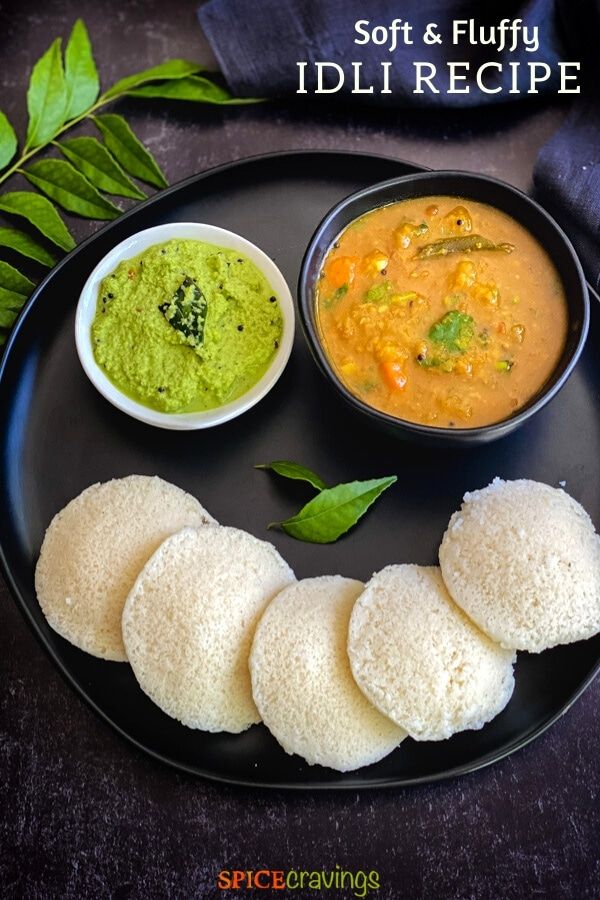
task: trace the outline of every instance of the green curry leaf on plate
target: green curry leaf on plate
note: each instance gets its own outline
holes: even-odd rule
[[[279,460],[264,464],[256,464],[255,468],[260,469],[271,470],[284,477],[294,480],[300,480],[308,483],[319,491],[326,489],[326,485],[319,475],[306,467],[294,462],[283,460]]]
[[[23,173],[30,182],[67,211],[86,217],[101,220],[110,220],[118,216],[121,210],[110,201],[101,195],[91,183],[67,161],[56,159],[44,159],[31,164]]]
[[[324,489],[303,507],[297,515],[278,523],[271,523],[270,527],[278,527],[294,538],[311,543],[329,543],[333,542],[355,525],[379,496],[397,480],[396,476],[347,483]]]
[[[57,38],[34,66],[31,75],[27,95],[27,104],[29,116],[26,144],[26,148],[35,148],[51,140],[67,118],[68,97],[61,53],[61,39]]]
[[[107,149],[96,137],[83,136],[64,140],[56,144],[58,148],[69,161],[83,175],[98,189],[114,195],[136,199],[145,199],[146,195],[141,191],[129,177]]]
[[[75,242],[62,219],[51,202],[46,198],[30,191],[15,191],[0,196],[0,210],[7,213],[23,217],[47,238],[62,249],[68,251],[75,247]]]
[[[78,19],[74,25],[65,50],[65,77],[67,93],[67,99],[66,120],[71,119],[84,113],[97,99],[100,87],[98,73],[93,57],[91,44],[86,27],[82,20]]]
[[[154,158],[138,139],[122,116],[114,114],[105,114],[100,116],[95,116],[93,120],[103,136],[106,146],[125,170],[131,175],[159,188],[167,186],[167,181],[162,171]]]

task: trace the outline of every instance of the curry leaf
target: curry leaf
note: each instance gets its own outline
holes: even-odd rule
[[[13,128],[5,114],[0,111],[0,169],[4,168],[11,160],[14,156],[17,148],[17,139]]]
[[[177,333],[182,342],[198,350],[203,344],[207,312],[207,299],[193,278],[185,277],[171,299],[161,304],[158,308],[171,326]]]
[[[4,290],[12,292],[26,297],[30,294],[34,287],[34,283],[15,268],[4,261],[0,261],[0,287]]]
[[[71,119],[85,112],[94,102],[98,95],[100,86],[98,74],[92,53],[91,45],[86,27],[82,20],[78,19],[74,25],[65,52],[65,76],[67,92],[67,99],[66,120]]]
[[[140,85],[156,80],[177,79],[183,78],[201,70],[202,66],[192,62],[180,59],[173,59],[156,66],[131,75],[117,81],[103,96],[108,99],[133,89]]]
[[[35,65],[31,74],[27,96],[29,119],[26,144],[26,148],[37,147],[49,141],[65,122],[67,110],[67,92],[61,54],[61,41],[58,37]]]
[[[25,295],[5,288],[0,287],[0,308],[6,310],[20,310],[27,298]]]
[[[130,179],[103,144],[96,138],[84,136],[65,140],[56,145],[68,160],[96,187],[108,193],[136,199],[145,199],[146,195]]]
[[[84,217],[102,220],[112,219],[119,215],[121,210],[101,195],[89,181],[68,162],[55,159],[45,159],[32,164],[23,173],[28,180],[65,209]]]
[[[271,470],[284,477],[295,480],[299,480],[307,482],[320,491],[326,489],[326,484],[319,476],[311,470],[299,464],[289,461],[282,460],[273,462],[266,464],[259,464],[254,467],[260,469]]]
[[[5,262],[0,261],[0,310],[2,317],[0,324],[4,327],[10,327],[16,318],[17,314],[34,288],[34,284],[16,269]]]
[[[188,101],[222,105],[232,105],[253,104],[263,101],[255,98],[235,98],[229,91],[206,78],[201,76],[190,76],[185,78],[147,85],[127,91],[128,95],[141,98],[152,98]]]
[[[11,309],[4,309],[0,306],[0,327],[6,328],[10,328],[14,323],[19,314],[19,310]],[[4,340],[1,340],[0,343],[4,343]]]
[[[75,246],[75,242],[57,211],[49,200],[30,191],[15,191],[0,196],[0,210],[25,218],[46,237],[55,244],[65,250],[70,250]]]
[[[165,187],[167,183],[165,176],[152,156],[134,134],[123,117],[115,114],[106,114],[101,116],[94,117],[94,121],[104,138],[107,147],[128,173],[142,180],[159,188]]]
[[[0,245],[10,249],[18,253],[23,256],[27,257],[47,266],[54,266],[55,260],[47,250],[25,233],[17,229],[5,227],[0,227]]]
[[[278,526],[294,538],[313,543],[330,543],[336,540],[356,523],[380,495],[397,480],[396,475],[383,478],[352,482],[324,489],[303,507],[297,515],[279,523],[272,523],[271,527]]]

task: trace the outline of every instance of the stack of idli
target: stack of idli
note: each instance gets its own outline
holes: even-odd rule
[[[486,488],[465,495],[461,509],[452,516],[440,548],[440,567],[396,564],[375,573],[366,584],[337,575],[298,580],[274,546],[236,528],[219,525],[190,494],[156,477],[131,476],[90,487],[55,516],[46,533],[36,571],[36,587],[41,608],[54,629],[81,649],[108,660],[128,660],[142,690],[167,714],[190,728],[237,733],[262,720],[285,751],[316,764],[347,772],[382,760],[408,736],[417,741],[439,741],[465,730],[481,728],[505,708],[513,694],[516,650],[536,651],[586,638],[600,631],[600,540],[586,511],[564,491],[527,480],[507,482],[497,479]]]
[[[36,570],[36,589],[40,605],[50,625],[71,643],[106,660],[129,661],[142,689],[164,712],[194,729],[239,732],[260,720],[252,695],[247,658],[256,625],[268,602],[296,577],[272,545],[238,529],[220,526],[193,496],[159,478],[135,475],[90,487],[55,516],[46,532]]]

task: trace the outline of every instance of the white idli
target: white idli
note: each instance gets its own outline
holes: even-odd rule
[[[216,526],[186,528],[166,540],[145,566],[126,601],[122,619],[123,636],[129,660],[141,688],[165,713],[190,727],[212,732],[240,732],[261,720],[252,697],[248,659],[256,625],[267,604],[283,588],[295,580],[294,573],[272,545],[236,528]]]
[[[382,713],[388,716],[418,741],[441,740],[466,729],[479,729],[501,711],[509,701],[514,687],[513,667],[514,653],[503,649],[480,631],[453,602],[446,590],[438,568],[413,565],[392,565],[374,575],[355,604],[349,624],[348,649],[353,675],[364,694]]]
[[[300,755],[310,764],[318,764],[345,772],[376,762],[391,752],[407,734],[377,711],[360,692],[352,677],[346,648],[348,623],[353,606],[363,587],[360,582],[339,576],[327,576],[302,580],[284,589],[267,608],[256,630],[250,660],[253,695],[263,721],[287,753]]]
[[[132,475],[90,486],[57,514],[46,531],[35,573],[35,587],[42,610],[52,628],[76,646],[95,656],[110,660],[123,661],[127,659],[121,633],[121,615],[126,598],[143,566],[165,538],[187,525],[197,526],[214,521],[195,498],[181,489],[157,477]]]
[[[443,539],[439,554],[443,578],[453,598],[482,630],[506,647],[538,652],[557,645],[588,638],[600,630],[600,540],[586,511],[563,490],[530,480],[504,481],[496,478],[487,488],[465,494],[461,509],[453,515]]]

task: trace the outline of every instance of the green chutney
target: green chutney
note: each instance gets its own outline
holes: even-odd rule
[[[122,261],[101,283],[91,332],[95,359],[113,384],[126,395],[156,410],[172,413],[208,410],[222,405],[246,393],[268,369],[281,341],[283,321],[279,303],[267,279],[257,266],[241,253],[196,240],[174,239],[150,247],[134,258]]]

